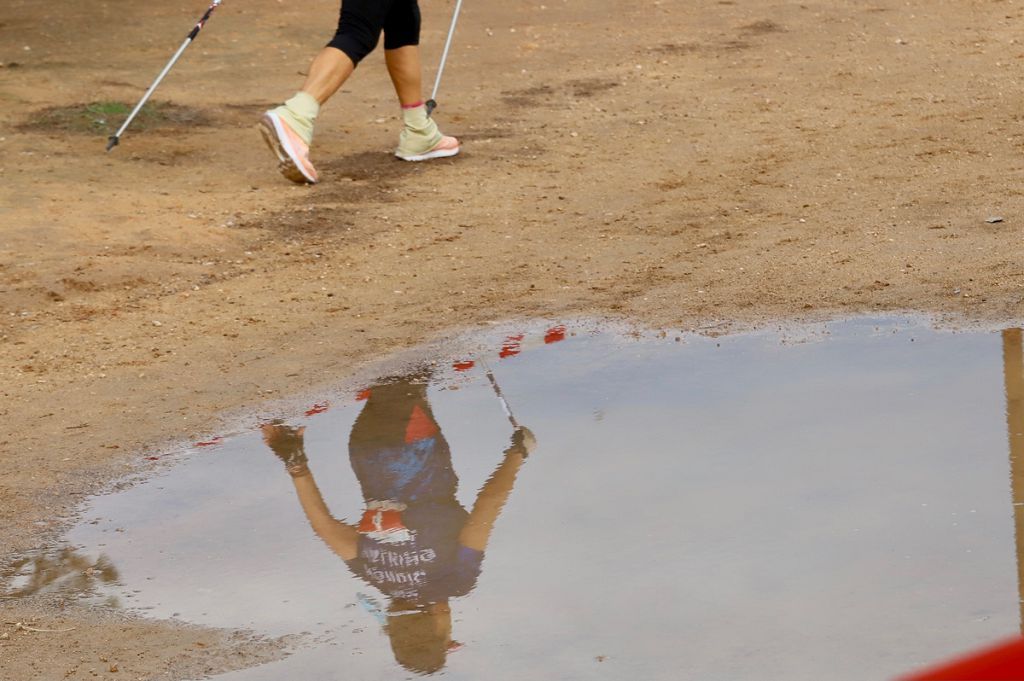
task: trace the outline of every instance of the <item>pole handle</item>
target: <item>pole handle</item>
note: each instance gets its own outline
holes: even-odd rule
[[[220,5],[223,0],[214,0],[214,1],[194,27],[188,36],[190,40],[195,40],[199,33],[203,28],[214,12]]]

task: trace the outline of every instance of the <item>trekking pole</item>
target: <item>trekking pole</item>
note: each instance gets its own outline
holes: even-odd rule
[[[429,117],[437,107],[436,99],[439,89],[447,60],[462,7],[463,0],[457,0],[450,28],[438,70],[431,98],[426,103],[426,109]]]
[[[214,0],[199,21],[188,35],[183,43],[147,91],[116,134],[109,137],[106,151],[109,152],[118,145],[121,137],[163,80],[174,66],[188,47],[196,38],[215,10],[222,4],[223,0]]]
[[[515,430],[519,430],[521,426],[515,417],[492,371],[488,365],[482,362],[486,375],[494,391],[498,398],[509,421]]]

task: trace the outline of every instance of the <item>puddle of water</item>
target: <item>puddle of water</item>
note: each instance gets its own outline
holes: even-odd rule
[[[1020,333],[947,333],[907,320],[856,320],[814,327],[801,333],[673,340],[559,332],[496,340],[491,365],[435,356],[346,400],[317,405],[304,416],[197,448],[140,485],[90,502],[63,552],[20,564],[2,586],[8,596],[53,588],[156,617],[279,635],[306,632],[310,643],[282,662],[221,677],[231,681],[406,678],[440,672],[453,679],[823,679],[882,679],[1020,630],[1015,501],[1024,502],[1024,454],[1024,374]],[[536,439],[513,437],[512,419],[529,427]],[[1008,458],[1007,413],[1011,443],[1020,456]]]

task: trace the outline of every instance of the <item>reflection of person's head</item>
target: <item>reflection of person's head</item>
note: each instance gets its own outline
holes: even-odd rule
[[[391,608],[392,612],[388,618],[387,631],[396,661],[403,667],[416,673],[426,675],[437,672],[444,667],[451,642],[451,611],[447,604],[436,604],[425,607],[407,611],[397,603],[393,603]]]

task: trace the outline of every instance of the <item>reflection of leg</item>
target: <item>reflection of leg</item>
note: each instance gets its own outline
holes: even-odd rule
[[[1021,612],[1021,627],[1024,632],[1024,345],[1020,328],[1003,331],[1004,367],[1010,454],[1011,476],[1016,534],[1019,597]]]

